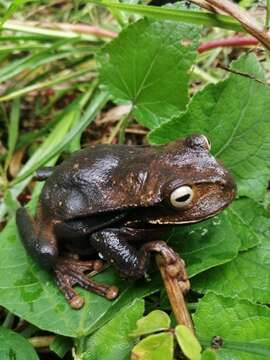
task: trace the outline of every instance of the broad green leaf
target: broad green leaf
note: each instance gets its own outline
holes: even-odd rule
[[[199,275],[192,279],[192,288],[202,293],[212,291],[218,294],[231,297],[236,297],[249,300],[253,302],[270,303],[270,251],[269,232],[268,236],[262,237],[262,242],[257,246],[244,252],[240,252],[237,257],[230,262],[207,271]]]
[[[177,251],[186,263],[189,275],[191,277],[208,269],[217,265],[224,264],[237,256],[241,244],[239,237],[235,234],[233,226],[228,218],[228,209],[220,215],[198,224],[180,226],[174,229],[170,243],[173,249]]]
[[[160,124],[163,120],[184,109],[188,100],[188,85],[189,77],[188,72],[195,58],[199,35],[199,28],[191,25],[178,24],[170,21],[160,22],[143,19],[129,26],[113,41],[103,48],[98,57],[100,64],[100,74],[101,82],[113,97],[115,101],[120,103],[131,102],[133,106],[133,114],[140,123],[148,127],[153,128]]]
[[[242,301],[219,297],[213,294],[208,294],[200,301],[194,317],[197,335],[203,344],[207,346],[211,346],[211,341],[214,336],[220,336],[224,344],[216,351],[216,358],[219,360],[265,360],[270,358],[270,311],[266,306],[256,305],[250,303],[246,301]]]
[[[241,74],[232,74],[224,81],[206,87],[194,96],[186,112],[182,115],[175,117],[163,124],[151,133],[150,140],[154,143],[163,143],[193,133],[203,133],[209,137],[213,146],[213,154],[220,158],[233,173],[237,181],[239,194],[258,199],[262,199],[267,187],[270,171],[270,159],[269,155],[270,149],[270,87],[263,83],[264,75],[261,66],[254,55],[250,54],[241,57],[232,67]]]
[[[241,244],[240,251],[247,250],[261,243],[264,237],[264,232],[268,230],[270,222],[269,216],[262,206],[250,199],[246,198],[242,198],[233,202],[230,206],[227,211],[229,221],[232,225],[235,236],[241,240]]]
[[[169,332],[166,333],[162,333],[148,336],[142,340],[133,348],[132,353],[131,359],[138,360],[160,360],[158,359],[167,360],[173,360],[173,334]]]
[[[132,348],[135,344],[135,340],[129,336],[130,331],[134,328],[137,320],[143,315],[144,309],[144,300],[136,300],[125,307],[109,322],[92,335],[87,338],[82,340],[82,344],[79,348],[79,352],[78,357],[83,360],[124,360],[128,358]]]
[[[38,360],[38,356],[33,348],[25,338],[14,332],[10,330],[0,326],[0,359],[3,360]]]
[[[192,285],[195,290],[203,293],[209,290],[227,296],[235,296],[255,302],[259,301],[265,303],[270,302],[270,279],[268,275],[269,270],[270,256],[269,233],[270,219],[264,208],[251,200],[242,198],[234,202],[228,210],[228,217],[234,230],[234,235],[241,240],[242,244],[240,250],[244,250],[248,249],[248,251],[242,251],[232,261],[203,273],[192,280]]]
[[[167,313],[163,311],[159,310],[154,310],[148,314],[144,317],[138,320],[136,324],[136,329],[129,335],[134,336],[139,336],[148,334],[167,329],[170,327],[171,320]]]
[[[14,221],[10,221],[1,235],[0,241],[1,245],[0,260],[0,305],[5,307],[13,313],[21,317],[40,328],[51,331],[58,334],[75,337],[84,336],[92,332],[102,326],[113,317],[122,307],[131,302],[136,298],[141,298],[150,294],[158,288],[155,280],[149,283],[145,282],[141,282],[134,287],[123,280],[121,281],[118,275],[111,269],[110,269],[96,276],[94,281],[114,284],[120,288],[120,295],[113,301],[109,301],[99,296],[80,289],[77,290],[85,297],[86,302],[85,306],[80,310],[72,310],[55,284],[54,280],[50,274],[42,270],[27,256],[18,236],[15,223]]]
[[[191,330],[191,329],[184,325],[177,325],[175,329],[175,333],[177,341],[183,353],[187,358],[187,359],[194,360],[200,360],[201,358],[201,351],[202,349],[197,339]]]

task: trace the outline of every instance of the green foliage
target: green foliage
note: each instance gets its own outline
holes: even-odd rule
[[[195,58],[198,44],[198,27],[170,22],[160,22],[143,19],[123,30],[119,37],[106,46],[99,55],[101,82],[117,102],[131,102],[133,115],[140,123],[150,128],[154,128],[167,118],[184,109],[188,101],[188,83],[189,79],[188,72]]]
[[[23,360],[27,359],[32,360],[38,360],[38,357],[35,351],[29,343],[25,338],[10,330],[0,326],[0,356],[1,360]]]
[[[158,310],[154,310],[144,317],[137,321],[137,328],[129,335],[134,336],[150,335],[141,340],[132,350],[132,355],[134,359],[143,360],[152,360],[161,359],[172,360],[174,355],[174,340],[176,340],[187,359],[194,360],[201,360],[201,346],[191,330],[187,327],[183,325],[177,325],[175,329],[170,328],[171,322],[170,318],[165,312]],[[158,334],[148,335],[152,333],[156,333]]]
[[[146,316],[137,321],[137,325],[136,330],[131,333],[132,336],[137,336],[144,335],[155,332],[164,330],[169,328],[171,321],[167,313],[164,312],[159,310],[154,310]]]
[[[188,359],[193,360],[200,360],[201,358],[201,353],[202,349],[197,339],[189,328],[183,325],[177,325],[175,329],[175,335],[178,343],[183,353]]]
[[[199,303],[194,319],[198,337],[205,346],[210,346],[213,338],[217,336],[221,337],[221,341],[224,345],[219,348],[216,352],[216,359],[247,360],[261,360],[270,358],[270,324],[269,320],[270,312],[266,306],[252,304],[246,301],[241,301],[237,299],[224,298],[213,294],[208,294]],[[210,355],[203,357],[203,359],[213,359]]]
[[[110,360],[112,359],[123,360],[127,359],[135,343],[135,339],[129,336],[130,331],[135,327],[136,322],[142,315],[144,311],[144,300],[136,300],[125,307],[118,312],[111,321],[110,321],[99,330],[95,332],[92,336],[87,337],[80,342],[78,339],[78,356],[83,360]]]

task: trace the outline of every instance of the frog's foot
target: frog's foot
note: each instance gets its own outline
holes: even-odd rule
[[[162,256],[163,264],[166,268],[167,273],[169,274],[171,278],[175,278],[177,279],[182,292],[184,295],[188,293],[190,289],[190,284],[186,270],[185,264],[184,260],[180,258],[178,254],[163,241],[153,241],[145,244],[142,248],[142,257],[146,257],[148,252],[154,252],[158,253]]]
[[[110,300],[115,298],[118,294],[118,288],[114,286],[105,285],[96,283],[87,277],[84,272],[94,271],[94,273],[100,271],[104,264],[99,260],[81,261],[74,257],[70,257],[66,258],[59,258],[54,268],[54,272],[56,277],[56,281],[58,286],[73,309],[80,309],[84,304],[84,298],[77,294],[73,288],[73,286],[78,285],[87,290],[98,294],[105,297]]]

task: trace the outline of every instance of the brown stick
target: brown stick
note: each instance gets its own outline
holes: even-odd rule
[[[208,4],[205,0],[190,0],[190,2],[195,4],[211,12],[217,12],[217,9],[216,9],[212,6]]]
[[[181,281],[182,280],[185,288],[187,289],[187,283],[189,287],[189,282],[185,275],[179,282],[179,278],[175,276],[176,275],[171,273],[170,268],[164,259],[164,257],[158,254],[156,257],[156,262],[158,266],[163,279],[167,294],[173,310],[177,323],[184,325],[190,328],[194,332],[193,324],[188,310],[185,301],[183,293],[183,286],[181,286]],[[180,259],[179,264],[181,268],[181,274],[186,274],[184,262]],[[173,266],[176,268],[176,265]]]
[[[254,18],[250,16],[248,12],[241,8],[237,5],[228,0],[205,0],[208,4],[213,6],[222,11],[230,15],[241,23],[241,24],[245,29],[262,43],[266,48],[270,50],[270,33],[264,30],[263,26],[257,23],[257,22]]]

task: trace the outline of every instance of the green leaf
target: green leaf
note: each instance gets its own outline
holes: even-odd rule
[[[187,358],[187,359],[194,360],[200,360],[201,358],[201,351],[202,349],[197,339],[191,329],[186,326],[182,325],[178,325],[175,329],[175,333],[177,341],[183,353]]]
[[[209,348],[205,350],[202,354],[201,360],[217,360],[217,355],[215,350]]]
[[[216,352],[217,358],[221,360],[225,359],[236,360],[261,360],[270,358],[270,311],[266,306],[256,305],[250,303],[246,301],[241,301],[219,297],[213,294],[208,294],[200,301],[194,319],[197,334],[202,344],[210,346],[211,340],[214,336],[220,336],[222,340],[223,344]]]
[[[96,3],[102,6],[105,6],[111,9],[117,9],[157,19],[158,20],[168,20],[175,21],[181,23],[187,23],[199,25],[204,25],[212,27],[218,27],[238,31],[245,31],[239,23],[230,16],[197,11],[179,9],[173,8],[152,6],[146,5],[140,5],[126,4],[103,0],[102,2],[93,0],[90,2]]]
[[[235,236],[241,240],[241,244],[240,251],[247,250],[259,244],[263,241],[264,236],[264,232],[269,229],[269,216],[263,207],[254,201],[250,199],[245,198],[241,198],[233,202],[230,206],[227,211],[229,220],[232,225]]]
[[[56,354],[62,359],[65,355],[73,346],[73,342],[71,338],[58,335],[57,335],[54,340],[50,345],[50,350],[54,352]]]
[[[164,311],[158,310],[154,310],[144,317],[138,320],[136,325],[137,325],[136,329],[129,335],[134,336],[139,336],[149,334],[155,332],[164,330],[169,328],[170,326],[171,321],[169,316]]]
[[[270,259],[269,231],[270,219],[263,207],[257,204],[253,200],[243,198],[236,201],[232,204],[228,210],[228,219],[230,220],[234,230],[234,236],[240,239],[242,244],[240,250],[244,250],[248,249],[248,251],[242,251],[232,261],[203,273],[192,280],[192,288],[203,293],[209,291],[213,291],[221,295],[237,297],[249,300],[255,302],[259,301],[265,303],[270,302],[270,279],[268,275]]]
[[[38,356],[33,348],[25,338],[10,330],[0,326],[0,356],[1,360],[38,360]]]
[[[181,227],[175,228],[170,239],[170,245],[179,253],[186,263],[189,275],[191,277],[212,267],[226,263],[237,256],[241,244],[239,237],[235,234],[233,225],[228,218],[228,211],[224,211],[221,215],[197,224],[188,225]]]
[[[262,206],[247,198],[242,198],[235,201],[220,215],[201,223],[175,227],[171,235],[170,245],[182,256],[186,263],[188,270],[189,276],[192,277],[204,271],[219,265],[225,264],[235,258],[240,250],[247,250],[261,243],[265,237],[264,233],[269,229],[269,219],[268,215]]]
[[[116,101],[120,103],[131,102],[133,106],[133,114],[140,123],[148,127],[152,128],[160,124],[163,120],[184,109],[188,100],[188,85],[189,77],[188,72],[196,56],[196,50],[199,38],[198,27],[180,24],[168,21],[160,22],[143,19],[129,26],[114,40],[104,47],[98,57],[100,64],[100,74],[101,82]]]
[[[166,333],[162,333],[149,336],[142,340],[133,348],[132,353],[132,359],[141,360],[160,360],[158,359],[167,360],[173,360],[173,334],[169,332]]]
[[[237,257],[230,262],[212,269],[199,275],[192,279],[192,288],[202,293],[212,291],[218,294],[231,297],[236,297],[249,300],[253,302],[270,303],[270,251],[269,232],[268,236],[262,237],[262,242],[258,246],[246,251],[239,253]]]
[[[144,309],[144,300],[136,300],[125,307],[109,322],[92,335],[85,339],[81,340],[83,344],[80,348],[79,358],[83,360],[123,360],[127,359],[135,342],[133,338],[129,336],[130,331],[134,328],[137,320],[143,315]]]
[[[232,74],[224,81],[206,87],[194,96],[187,110],[184,114],[171,119],[152,132],[149,139],[154,143],[164,143],[191,133],[202,133],[208,136],[213,144],[213,154],[224,161],[225,165],[230,169],[236,178],[240,195],[245,195],[256,200],[262,199],[267,187],[270,171],[270,124],[268,120],[270,116],[270,87],[262,83],[264,75],[260,64],[254,55],[250,54],[241,57],[232,67],[237,71],[244,74]]]

